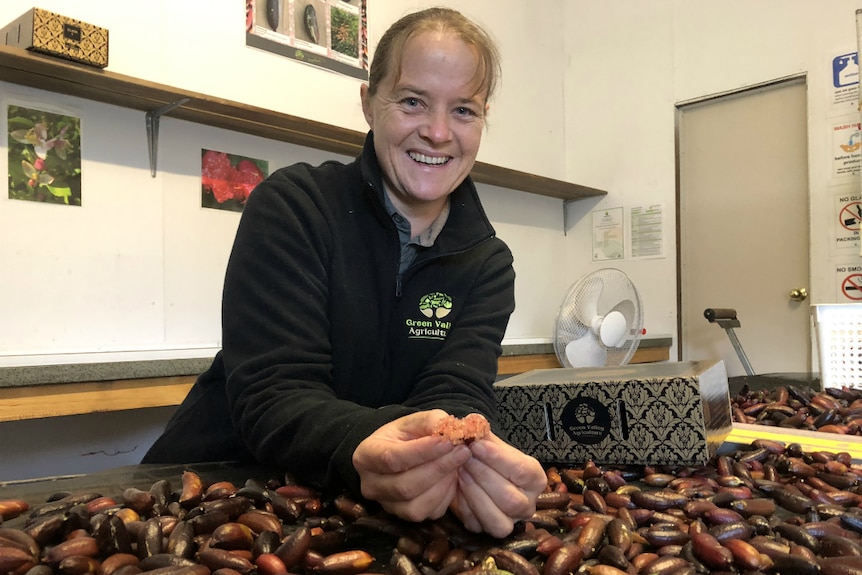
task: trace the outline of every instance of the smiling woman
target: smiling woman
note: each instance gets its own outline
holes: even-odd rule
[[[404,17],[383,35],[360,97],[370,128],[361,155],[352,163],[295,164],[277,171],[257,186],[244,207],[224,282],[222,349],[199,379],[143,461],[169,463],[246,459],[292,471],[306,481],[332,488],[349,488],[405,519],[421,521],[452,511],[468,529],[503,536],[535,510],[536,498],[547,482],[541,464],[490,433],[470,443],[455,444],[434,432],[442,420],[477,413],[494,424],[497,415],[493,386],[503,336],[515,303],[512,253],[491,227],[469,175],[478,153],[485,117],[498,74],[497,52],[486,33],[455,10],[429,9]]]
[[[484,115],[487,104],[487,90],[483,88],[478,74],[479,60],[476,50],[454,35],[442,32],[424,32],[410,38],[405,44],[401,58],[401,74],[389,77],[372,93],[367,85],[361,88],[363,110],[368,123],[375,136],[375,152],[383,169],[385,191],[395,207],[411,224],[411,236],[421,235],[440,214],[452,191],[467,177],[476,159],[484,126]]]

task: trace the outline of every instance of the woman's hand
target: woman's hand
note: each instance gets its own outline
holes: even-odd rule
[[[483,439],[475,441],[469,446],[473,456],[458,471],[458,491],[451,507],[468,530],[476,532],[483,531],[500,538],[507,536],[513,530],[515,522],[529,518],[535,512],[537,495],[545,489],[547,480],[543,467],[536,459],[527,455],[490,433]]]
[[[362,495],[381,504],[385,510],[409,521],[420,521],[439,518],[447,511],[456,494],[459,480],[458,469],[471,458],[471,450],[464,445],[455,445],[434,432],[435,425],[448,414],[441,410],[428,410],[405,416],[382,426],[359,444],[353,455],[353,464],[360,477]]]

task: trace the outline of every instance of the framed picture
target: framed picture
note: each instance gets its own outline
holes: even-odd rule
[[[201,154],[202,159],[201,168],[201,207],[241,212],[251,192],[268,174],[268,161],[261,160],[214,150],[202,149]]]
[[[9,182],[8,195],[9,199],[82,206],[81,177],[81,155],[80,151],[81,131],[80,118],[16,105],[9,105],[7,119]]]
[[[368,78],[368,60],[366,0],[246,0],[246,45],[272,52],[312,65],[364,80]]]

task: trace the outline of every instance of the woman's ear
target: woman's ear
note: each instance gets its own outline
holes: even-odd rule
[[[360,95],[361,103],[364,115],[369,126],[369,128],[373,129],[373,117],[371,101],[372,96],[369,93],[369,87],[367,83],[362,83],[360,87]]]

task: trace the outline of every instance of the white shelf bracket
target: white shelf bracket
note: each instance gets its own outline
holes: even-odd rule
[[[146,113],[146,123],[150,169],[152,178],[156,176],[156,172],[158,148],[158,141],[160,117],[177,107],[189,102],[191,98],[182,98],[182,99],[152,111]]]

